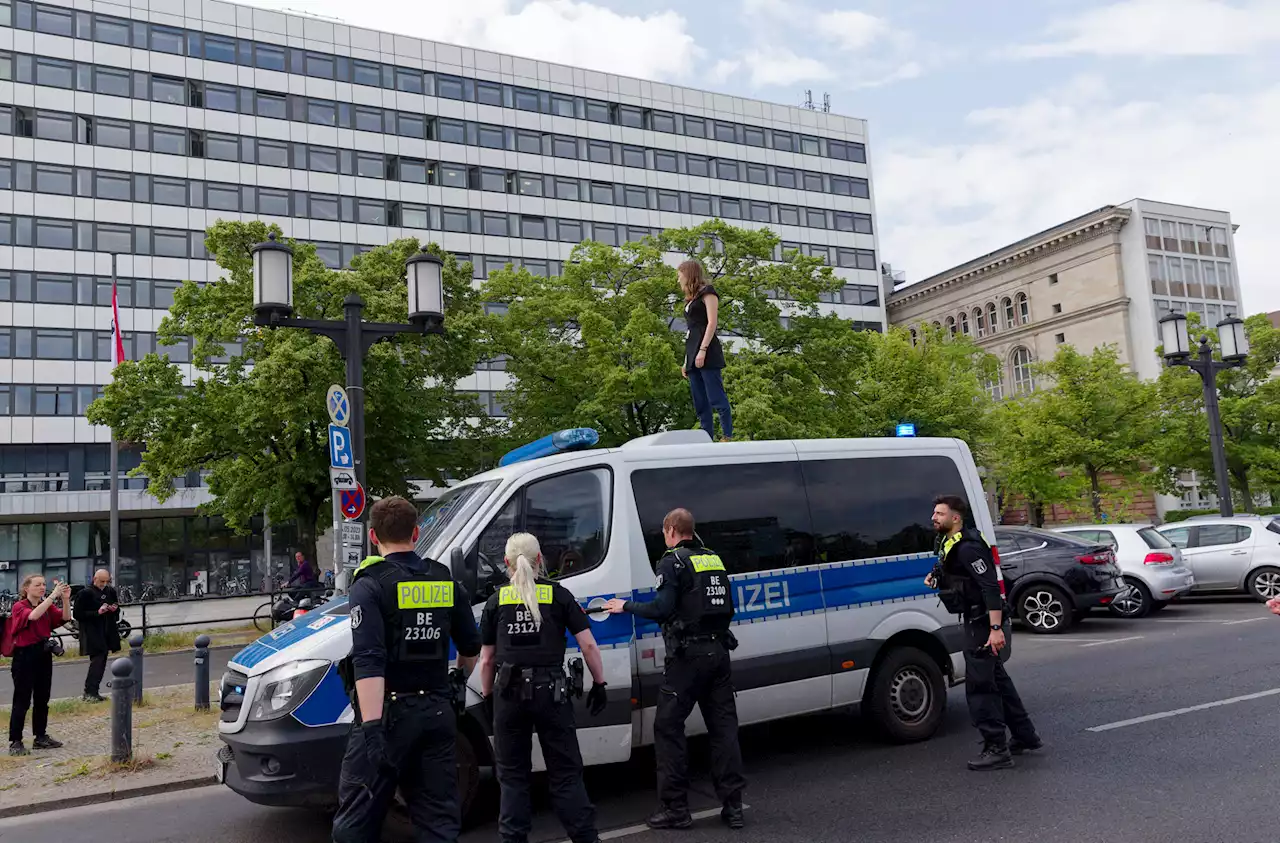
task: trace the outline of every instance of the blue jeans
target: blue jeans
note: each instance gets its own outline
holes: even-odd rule
[[[687,373],[695,411],[700,421],[701,426],[714,440],[713,409],[718,414],[723,435],[727,438],[732,437],[732,420],[730,406],[723,384],[722,369],[711,369],[689,366]]]

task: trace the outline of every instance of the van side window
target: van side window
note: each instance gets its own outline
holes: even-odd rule
[[[730,573],[754,572],[812,564],[813,550],[810,521],[798,464],[794,462],[679,467],[641,470],[632,473],[632,484],[650,564],[659,559],[665,550],[661,527],[663,518],[671,510],[683,506],[693,514],[700,539],[720,556]]]
[[[475,602],[485,599],[498,587],[507,581],[503,560],[507,539],[515,532],[527,531],[538,538],[549,578],[563,579],[596,567],[603,560],[607,547],[612,495],[612,475],[607,469],[590,469],[555,476],[536,481],[517,491],[487,525],[471,553],[478,563],[480,585]]]
[[[931,522],[934,497],[940,494],[956,494],[966,497],[964,484],[954,462],[944,456],[903,456],[832,460],[808,460],[800,462],[808,493],[819,562],[826,563],[918,553],[933,553],[937,536]]]

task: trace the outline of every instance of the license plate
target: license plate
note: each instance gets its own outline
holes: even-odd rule
[[[215,759],[215,769],[214,773],[215,781],[219,784],[225,783],[226,764],[219,759]]]

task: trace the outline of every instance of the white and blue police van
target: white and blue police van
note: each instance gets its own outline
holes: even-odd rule
[[[552,435],[508,454],[497,468],[452,486],[422,514],[418,552],[447,563],[470,593],[477,616],[489,595],[505,581],[502,558],[506,539],[519,530],[538,536],[548,569],[590,612],[610,598],[654,599],[654,562],[665,552],[660,525],[667,511],[683,506],[694,514],[700,539],[723,559],[735,590],[737,648],[732,655],[739,720],[745,725],[831,709],[859,711],[893,741],[908,742],[930,738],[943,720],[947,687],[964,681],[963,632],[923,581],[934,563],[933,497],[958,493],[973,504],[975,526],[991,536],[992,526],[976,466],[964,441],[928,438],[748,441],[713,444],[702,430],[666,432],[634,440],[616,449],[598,449],[595,431],[580,428]],[[232,658],[220,688],[218,780],[253,802],[278,806],[332,806],[353,711],[336,668],[351,646],[347,599],[339,597],[251,643]],[[653,739],[653,722],[666,652],[657,625],[632,615],[591,612],[592,630],[602,652],[610,703],[594,718],[575,700],[583,760],[589,765],[623,762]],[[477,678],[472,677],[465,716],[459,718],[458,763],[464,809],[474,800],[482,769],[492,765],[490,730],[480,713]],[[696,710],[687,724],[691,735],[705,729]],[[570,638],[567,660],[581,657]],[[543,769],[535,743],[535,769]]]

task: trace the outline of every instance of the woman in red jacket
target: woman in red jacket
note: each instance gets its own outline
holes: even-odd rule
[[[62,743],[51,738],[46,732],[53,671],[53,656],[48,646],[53,630],[62,625],[71,612],[69,604],[70,586],[55,581],[54,590],[46,597],[46,583],[41,575],[30,575],[24,579],[9,621],[13,635],[12,680],[14,687],[14,697],[9,725],[10,755],[17,756],[29,754],[22,740],[27,710],[32,707],[33,748],[38,749],[54,749],[62,747]],[[61,607],[54,605],[57,600],[61,601]]]

